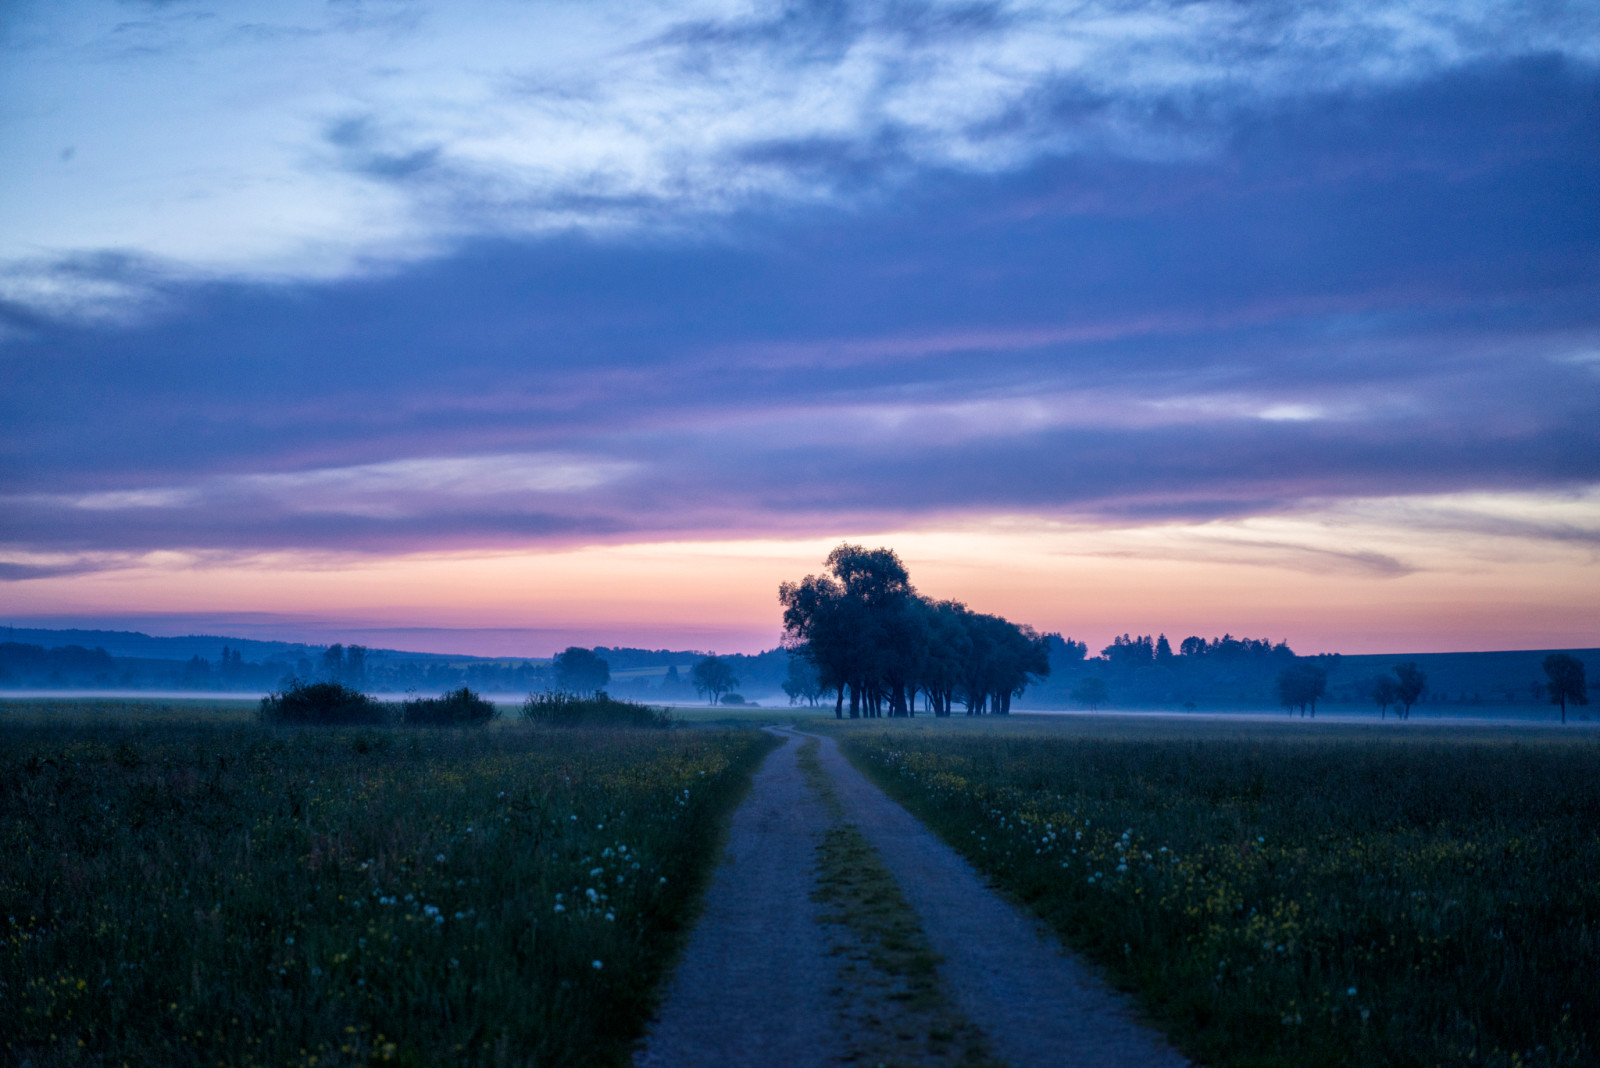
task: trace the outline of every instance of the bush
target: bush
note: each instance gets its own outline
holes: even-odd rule
[[[672,726],[671,716],[665,710],[636,702],[615,700],[602,691],[591,697],[580,697],[569,693],[553,692],[530,694],[521,708],[521,717],[526,721],[541,725],[567,726],[628,727],[661,728]]]
[[[259,716],[264,723],[279,725],[370,725],[384,723],[388,718],[388,709],[384,704],[358,691],[333,682],[311,683],[295,679],[285,691],[270,694],[261,700]]]
[[[730,693],[722,696],[720,700],[721,704],[727,706],[743,706],[747,704],[746,700],[742,695],[735,693]]]
[[[407,726],[483,726],[498,715],[498,709],[494,704],[464,686],[435,698],[421,698],[405,701],[401,707],[401,721]]]

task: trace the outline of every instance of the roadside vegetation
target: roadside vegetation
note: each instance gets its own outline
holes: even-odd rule
[[[101,715],[63,719],[59,704],[50,715],[0,718],[0,1060],[10,1064],[319,1065],[524,1063],[578,1065],[625,1064],[711,868],[724,819],[773,740],[755,731],[551,730],[516,724],[488,731],[349,728],[281,729],[230,717],[149,716],[120,725]]]
[[[1528,742],[1351,740],[1328,732],[1305,738],[1161,737],[1069,737],[1064,730],[963,730],[959,722],[934,729],[837,728],[846,754],[975,864],[1133,991],[1187,1053],[1206,1063],[1259,1066],[1476,1064],[1494,1066],[1595,1064],[1600,1055],[1600,746],[1593,741]]]

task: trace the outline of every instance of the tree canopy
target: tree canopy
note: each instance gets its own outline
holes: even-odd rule
[[[819,692],[835,694],[835,714],[842,719],[847,696],[851,716],[914,715],[918,694],[933,714],[947,717],[958,700],[969,714],[1009,713],[1011,701],[1032,682],[1050,674],[1049,645],[1031,628],[994,616],[974,612],[958,601],[931,601],[917,593],[901,560],[893,550],[841,544],[826,557],[827,573],[780,585],[785,648],[814,667]]]
[[[1568,701],[1578,705],[1587,705],[1586,672],[1584,662],[1568,653],[1554,653],[1544,658],[1542,665],[1549,679],[1550,703],[1561,705],[1561,721],[1565,724]]]
[[[713,655],[705,658],[695,664],[690,674],[697,693],[709,697],[709,703],[716,704],[723,694],[730,692],[739,685],[739,679],[734,676],[732,669],[725,661]]]
[[[593,694],[605,689],[610,679],[610,664],[592,650],[574,646],[568,648],[554,658],[555,677],[560,690],[574,694]]]

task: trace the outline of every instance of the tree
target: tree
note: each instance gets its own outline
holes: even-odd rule
[[[336,682],[342,681],[345,669],[344,652],[344,645],[336,643],[325,650],[321,656],[323,671],[329,681]]]
[[[344,674],[344,680],[348,685],[359,688],[365,686],[367,670],[366,659],[367,651],[366,647],[359,645],[351,645],[345,651]]]
[[[578,647],[569,647],[553,659],[558,689],[573,694],[594,694],[603,690],[608,684],[610,675],[608,662],[589,649]]]
[[[1396,699],[1403,711],[1401,718],[1408,719],[1411,708],[1426,691],[1426,674],[1420,670],[1414,662],[1408,662],[1397,666],[1394,670],[1397,681]]]
[[[1380,707],[1380,718],[1384,718],[1387,708],[1398,701],[1399,685],[1396,679],[1392,676],[1386,674],[1378,677],[1375,681],[1370,696]]]
[[[1083,679],[1079,686],[1071,693],[1072,697],[1092,710],[1097,710],[1099,706],[1108,700],[1109,695],[1105,681],[1097,676],[1090,676]]]
[[[801,656],[791,656],[788,663],[786,677],[781,687],[790,699],[790,704],[794,705],[804,700],[813,708],[823,692],[816,666]]]
[[[1568,700],[1577,705],[1588,705],[1585,664],[1576,657],[1566,653],[1554,653],[1545,657],[1542,663],[1549,680],[1549,699],[1551,704],[1559,704],[1561,708],[1561,722],[1565,723]]]
[[[1297,708],[1303,717],[1308,712],[1314,719],[1316,702],[1324,695],[1326,689],[1327,671],[1320,664],[1301,662],[1292,665],[1279,674],[1277,685],[1280,703],[1292,711]]]
[[[892,550],[841,544],[827,556],[828,575],[810,575],[798,583],[782,583],[778,597],[783,606],[784,648],[816,668],[821,691],[836,693],[835,714],[841,719],[847,692],[851,717],[914,715],[916,693],[922,692],[935,715],[949,715],[953,697],[961,696],[969,714],[1008,713],[1011,700],[1037,679],[1049,674],[1051,648],[1082,652],[1081,643],[1066,642],[1054,635],[1043,637],[996,616],[979,615],[957,602],[932,602],[916,594],[903,563]]]
[[[727,662],[713,655],[705,658],[695,664],[690,674],[697,693],[710,696],[710,703],[715,705],[723,694],[733,691],[739,684]]]

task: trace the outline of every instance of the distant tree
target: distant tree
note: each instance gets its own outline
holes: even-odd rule
[[[1303,717],[1308,712],[1314,719],[1316,703],[1326,692],[1327,670],[1319,664],[1307,662],[1292,664],[1281,672],[1276,681],[1280,703],[1292,711],[1298,709]]]
[[[1549,679],[1549,699],[1551,704],[1559,704],[1561,708],[1561,722],[1565,723],[1568,700],[1577,705],[1588,705],[1586,689],[1586,671],[1584,662],[1568,653],[1554,653],[1545,657],[1542,664]]]
[[[731,692],[739,685],[739,681],[734,675],[732,669],[727,662],[715,656],[708,656],[695,664],[690,676],[698,694],[709,695],[709,703],[716,704],[723,694]]]
[[[1399,693],[1399,683],[1393,676],[1385,674],[1380,676],[1375,680],[1370,696],[1380,707],[1380,718],[1384,718],[1388,707],[1397,702]]]
[[[1414,662],[1408,662],[1397,666],[1394,670],[1397,681],[1396,701],[1403,711],[1401,718],[1408,719],[1411,708],[1426,691],[1426,674],[1420,670]]]
[[[366,647],[359,645],[350,645],[345,651],[343,678],[347,685],[359,688],[365,686],[367,669],[366,658],[367,651]]]
[[[554,658],[555,675],[558,688],[564,692],[575,694],[594,694],[604,690],[610,679],[609,663],[591,650],[579,647],[569,647]]]
[[[1076,641],[1069,637],[1065,638],[1058,633],[1047,633],[1044,637],[1052,663],[1058,662],[1064,665],[1069,664],[1081,663],[1087,655],[1088,648],[1086,642]]]
[[[322,666],[322,672],[328,681],[339,682],[343,679],[345,670],[344,655],[344,646],[337,643],[325,649],[321,656]]]
[[[816,666],[802,657],[791,656],[788,663],[786,677],[781,687],[790,699],[791,706],[803,701],[814,707],[823,693],[818,672]]]
[[[1073,690],[1071,695],[1073,699],[1083,704],[1092,710],[1096,710],[1107,701],[1109,696],[1107,686],[1103,679],[1097,676],[1090,676],[1083,679],[1077,688]]]
[[[1161,633],[1156,644],[1154,658],[1157,663],[1165,664],[1169,662],[1173,659],[1173,653],[1170,645],[1164,633]]]

